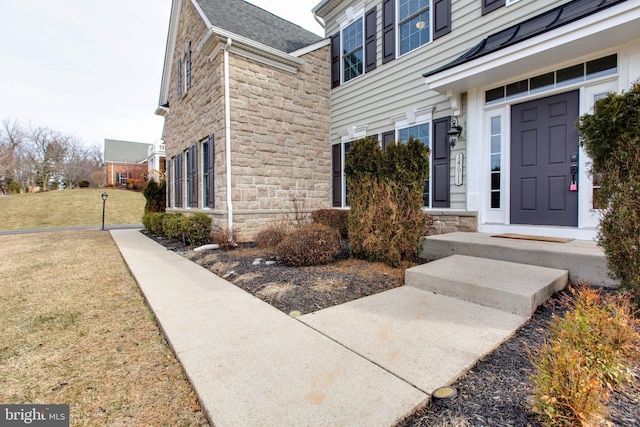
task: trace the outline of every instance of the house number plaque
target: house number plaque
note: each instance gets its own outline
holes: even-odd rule
[[[456,186],[460,186],[463,185],[463,168],[464,154],[460,152],[456,154],[455,159],[455,169],[454,182]]]

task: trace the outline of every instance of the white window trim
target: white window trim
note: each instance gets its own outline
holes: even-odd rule
[[[396,59],[407,55],[433,43],[434,28],[433,7],[433,0],[429,0],[429,18],[430,40],[426,43],[408,51],[405,53],[401,53],[401,42],[400,19],[400,0],[395,0],[395,14],[396,20],[395,24],[396,32],[396,53],[397,51]]]
[[[357,125],[346,128],[338,133],[341,138],[341,143],[345,143],[354,141],[366,137],[366,132],[369,125]]]

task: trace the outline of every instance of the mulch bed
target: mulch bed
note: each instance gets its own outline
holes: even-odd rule
[[[295,268],[282,265],[271,255],[251,245],[244,245],[232,251],[217,250],[197,252],[176,242],[148,235],[164,246],[181,254],[287,314],[298,311],[302,315],[404,285],[404,270],[352,259],[343,259],[329,266]],[[433,401],[400,423],[396,427],[425,426],[485,426],[489,427],[518,426],[540,426],[533,412],[530,351],[548,339],[548,323],[553,315],[562,315],[567,308],[562,302],[565,291],[556,295],[540,307],[529,322],[518,330],[514,336],[476,365],[453,385],[458,391],[458,396],[452,400]],[[612,394],[609,418],[612,426],[629,427],[640,427],[640,367],[636,366],[634,383]]]

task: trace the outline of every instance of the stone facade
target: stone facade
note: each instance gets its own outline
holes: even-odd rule
[[[457,211],[434,211],[429,213],[429,218],[426,229],[425,235],[427,236],[443,234],[455,232],[478,232],[478,227],[477,216],[475,212]]]
[[[290,196],[303,199],[310,210],[330,207],[331,150],[329,140],[330,89],[329,46],[323,46],[299,57],[305,62],[294,73],[233,52],[229,53],[231,168],[231,181],[234,227],[240,241],[251,240],[266,223],[282,218],[290,207]],[[185,1],[179,21],[175,54],[169,89],[169,112],[165,116],[164,138],[169,175],[169,207],[175,207],[173,158],[195,144],[198,148],[198,164],[202,165],[201,143],[213,134],[215,147],[214,168],[215,205],[213,209],[202,208],[202,170],[199,171],[198,208],[168,209],[187,212],[205,212],[211,214],[216,225],[226,228],[228,213],[224,102],[224,56],[221,50],[213,57],[199,53],[196,48],[206,35],[207,27],[190,1]],[[178,97],[177,59],[186,60],[188,42],[191,42],[191,87]],[[186,165],[183,160],[183,177]]]

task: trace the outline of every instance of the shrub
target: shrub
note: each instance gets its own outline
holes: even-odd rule
[[[156,183],[154,179],[150,179],[143,191],[146,201],[145,208],[145,212],[165,212],[166,206],[166,181],[161,179],[160,183]]]
[[[384,154],[375,139],[364,139],[356,141],[350,150],[345,163],[345,173],[347,177],[349,200],[351,207],[348,217],[348,231],[351,253],[354,257],[384,262],[394,267],[412,259],[420,253],[421,238],[426,222],[426,218],[422,211],[424,185],[429,173],[429,149],[417,139],[410,138],[407,144],[390,144]]]
[[[185,239],[183,232],[184,228],[183,223],[186,217],[181,213],[169,213],[165,215],[164,219],[162,222],[162,226],[164,234],[169,238],[174,239],[181,239],[184,243]]]
[[[623,289],[630,289],[638,307],[640,307],[640,170],[638,166],[640,162],[640,83],[636,83],[629,91],[618,94],[612,93],[596,102],[593,113],[584,115],[579,118],[577,127],[581,134],[581,144],[592,159],[592,175],[598,179],[600,189],[594,194],[594,205],[603,208],[598,241],[606,255],[609,269],[620,281]]]
[[[21,185],[16,181],[12,181],[9,185],[8,188],[8,192],[11,194],[20,194],[22,189]]]
[[[344,239],[348,238],[348,217],[349,211],[336,209],[319,209],[311,213],[311,218],[313,222],[329,226],[337,230],[342,238]]]
[[[532,361],[536,371],[533,377],[536,409],[545,425],[553,426],[570,425],[596,425],[604,418],[610,389],[630,379],[629,364],[637,355],[640,338],[637,321],[633,316],[630,299],[623,296],[604,298],[598,290],[582,287],[572,290],[573,297],[567,301],[570,307],[564,317],[554,317],[550,324],[551,342],[544,345],[535,355]]]
[[[211,240],[212,222],[210,217],[203,213],[196,213],[186,217],[183,223],[185,240],[188,245],[202,245],[207,243]]]
[[[80,180],[78,184],[80,188],[88,188],[90,185],[89,181],[87,180]]]
[[[230,234],[228,228],[218,227],[212,231],[211,236],[211,240],[215,243],[219,245],[221,249],[228,250],[235,249],[237,246],[237,237],[238,231],[235,227]]]
[[[288,226],[284,223],[274,223],[269,225],[258,233],[255,240],[258,247],[267,249],[276,248],[289,233],[290,231]]]
[[[164,235],[163,225],[164,215],[163,213],[155,212],[145,212],[142,218],[142,222],[144,227],[150,232],[157,235]]]
[[[145,187],[146,184],[144,179],[130,179],[126,180],[126,188],[133,191],[142,191]]]
[[[290,234],[277,246],[276,253],[278,258],[286,264],[293,266],[306,266],[326,264],[332,261],[336,255],[340,252],[340,242],[339,235],[336,230],[328,226],[319,224],[310,224],[295,230]]]

